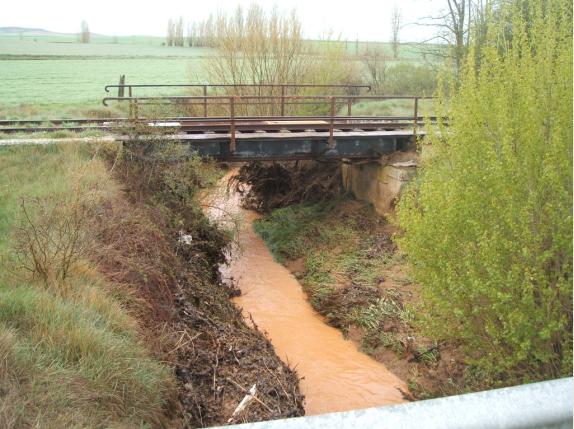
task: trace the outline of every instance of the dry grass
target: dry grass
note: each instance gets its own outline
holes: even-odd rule
[[[10,428],[31,427],[158,427],[167,425],[166,409],[174,392],[174,382],[168,368],[151,356],[143,342],[139,322],[125,307],[137,295],[127,286],[104,279],[99,272],[86,246],[85,251],[79,251],[80,241],[92,242],[99,207],[119,197],[119,190],[103,163],[90,157],[87,149],[78,145],[53,145],[45,147],[30,147],[7,148],[0,151],[0,234],[1,239],[0,303],[0,427]],[[61,215],[66,216],[80,200],[87,209],[75,211],[76,220],[56,218]],[[36,264],[30,254],[41,249],[48,256],[41,265]],[[66,251],[72,258],[61,258],[54,248]],[[26,214],[22,210],[22,198],[35,203],[26,205]],[[41,240],[37,234],[39,226],[43,234]],[[62,227],[71,221],[74,228]],[[37,244],[26,243],[27,238]]]

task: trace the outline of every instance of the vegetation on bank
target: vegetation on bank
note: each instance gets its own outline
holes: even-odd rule
[[[245,422],[303,415],[298,375],[280,360],[264,335],[246,325],[240,312],[229,299],[237,292],[219,282],[218,264],[225,262],[224,250],[230,239],[229,233],[214,227],[203,214],[197,199],[200,189],[215,183],[223,172],[212,163],[186,156],[180,144],[162,142],[160,134],[157,139],[122,145],[107,143],[84,145],[78,143],[0,148],[0,279],[0,426],[4,428],[35,427],[195,427],[223,424],[229,420]],[[251,385],[257,384],[260,401],[233,415],[235,409]]]
[[[353,200],[345,197],[340,197],[331,201],[311,204],[303,203],[274,210],[269,216],[255,222],[254,229],[265,241],[278,262],[285,263],[303,258],[302,284],[309,293],[311,302],[314,308],[328,317],[338,318],[342,315],[327,314],[321,304],[343,284],[350,283],[367,289],[376,288],[383,276],[382,271],[391,260],[392,252],[372,252],[379,247],[392,244],[384,237],[366,236],[361,231],[369,230],[372,223],[386,223],[382,218],[378,218],[372,210]]]
[[[476,36],[458,85],[441,95],[441,103],[450,102],[444,114],[449,117],[449,125],[428,136],[433,155],[424,163],[421,173],[399,205],[399,223],[406,233],[399,243],[408,255],[413,277],[422,287],[422,305],[419,309],[427,334],[438,339],[459,340],[465,345],[467,358],[489,385],[508,384],[572,375],[572,5],[567,0],[506,2],[501,9],[492,12],[482,39]]]
[[[112,180],[102,161],[91,157],[85,146],[65,145],[11,147],[0,149],[0,256],[0,386],[2,393],[0,404],[0,426],[7,428],[29,427],[93,427],[97,426],[138,427],[143,425],[162,426],[168,421],[167,411],[176,393],[175,379],[168,367],[152,356],[145,344],[136,313],[143,310],[129,287],[107,280],[93,260],[98,213],[120,194],[119,186]]]
[[[254,224],[254,228],[263,238],[277,260],[285,264],[298,278],[315,310],[326,318],[328,323],[342,330],[344,334],[357,343],[363,351],[384,363],[389,369],[408,383],[413,398],[419,399],[457,392],[466,388],[464,371],[455,347],[449,344],[439,344],[421,335],[414,322],[418,316],[413,310],[413,304],[419,301],[418,286],[409,278],[404,257],[397,248],[392,237],[397,229],[376,213],[372,207],[348,197],[342,196],[326,202],[296,204],[275,210]]]
[[[160,238],[153,234],[132,238],[135,254],[149,264],[144,273],[133,273],[147,294],[155,295],[167,310],[167,325],[160,330],[169,333],[170,340],[166,353],[177,374],[183,426],[192,427],[221,425],[231,421],[240,423],[299,416],[304,413],[297,374],[276,356],[271,344],[261,332],[246,325],[240,309],[236,308],[229,298],[237,295],[237,290],[221,282],[218,267],[227,259],[224,252],[231,239],[231,231],[215,227],[203,213],[199,199],[200,190],[216,183],[222,177],[222,170],[213,163],[188,154],[186,147],[176,142],[163,140],[161,130],[156,130],[157,135],[148,136],[154,130],[146,130],[147,140],[125,143],[119,148],[113,144],[105,150],[106,157],[115,168],[116,175],[125,186],[127,196],[137,207],[144,206],[148,216],[161,233]],[[252,385],[257,385],[257,400],[238,413],[234,411]],[[149,317],[154,321],[159,317],[152,313]],[[140,244],[143,237],[148,245]]]

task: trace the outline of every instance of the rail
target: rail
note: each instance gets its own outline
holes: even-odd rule
[[[133,88],[192,88],[190,89],[202,88],[202,97],[208,97],[208,90],[213,89],[239,89],[246,88],[250,89],[255,88],[260,89],[264,88],[273,90],[279,87],[280,91],[280,97],[284,98],[287,94],[287,89],[330,89],[339,88],[351,92],[359,91],[366,88],[367,92],[371,91],[371,85],[355,84],[126,84],[122,82],[117,85],[106,85],[104,88],[107,93],[112,88],[118,88],[118,98],[124,98],[126,87],[128,90],[128,98],[135,97]],[[207,106],[204,102],[204,116],[207,116]],[[285,114],[284,105],[282,104],[281,113],[282,117]],[[226,94],[229,95],[238,95],[236,94]]]
[[[270,83],[266,84],[248,83],[235,84],[231,83],[209,83],[211,84],[195,83],[190,84],[184,83],[181,84],[177,83],[132,83],[134,84],[125,83],[118,85],[106,85],[104,88],[107,93],[110,88],[164,88],[168,87],[179,88],[263,88],[333,88],[356,89],[366,89],[367,91],[371,91],[371,85],[355,85],[342,83],[326,84],[302,83]]]
[[[123,98],[125,95],[125,89],[128,88],[128,97],[134,97],[134,88],[186,88],[197,89],[201,88],[203,97],[207,97],[209,89],[229,89],[256,88],[261,89],[263,88],[272,90],[276,89],[280,89],[280,97],[286,97],[288,89],[333,89],[337,88],[352,92],[359,91],[365,88],[369,93],[371,90],[371,85],[353,84],[126,84],[122,82],[118,85],[106,85],[104,88],[107,93],[112,88],[118,88],[118,98]],[[204,116],[207,116],[207,108],[205,105]],[[284,110],[280,113],[284,116]]]
[[[233,153],[235,148],[236,130],[236,123],[239,118],[237,114],[237,107],[246,105],[251,106],[262,106],[280,104],[281,116],[267,116],[271,118],[284,120],[285,106],[308,105],[323,106],[328,109],[328,115],[323,115],[324,119],[328,121],[329,145],[333,147],[336,121],[340,116],[336,114],[339,108],[346,107],[347,111],[347,117],[352,118],[352,107],[355,102],[367,100],[371,101],[394,100],[413,100],[413,115],[409,116],[415,135],[417,126],[424,117],[419,116],[419,101],[423,99],[430,99],[434,97],[414,96],[374,96],[370,95],[356,96],[345,96],[331,95],[327,96],[309,95],[284,95],[280,96],[266,95],[262,96],[256,95],[219,95],[215,96],[163,96],[141,97],[106,97],[102,101],[105,106],[112,101],[130,103],[130,117],[134,120],[138,120],[140,106],[151,104],[176,104],[190,107],[203,105],[204,115],[203,119],[208,120],[209,107],[225,107],[229,114],[226,119],[231,142],[230,148]],[[394,117],[389,117],[391,122]]]
[[[290,88],[331,88],[354,89],[367,89],[367,93],[371,91],[371,85],[353,84],[121,84],[115,85],[106,85],[104,88],[107,93],[110,88],[116,88],[119,90],[128,88],[129,96],[133,96],[133,91],[129,88],[159,88],[170,87],[193,88],[202,88],[206,96],[207,89],[220,88],[268,88],[272,89],[277,88],[281,88],[285,89]]]

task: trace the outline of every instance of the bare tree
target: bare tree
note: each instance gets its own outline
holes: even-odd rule
[[[90,43],[90,33],[89,29],[88,24],[84,19],[81,23],[80,39],[81,43]]]
[[[184,24],[183,17],[179,17],[175,23],[174,36],[174,45],[177,46],[184,46]]]
[[[387,71],[387,62],[382,48],[376,48],[371,51],[369,49],[363,57],[363,63],[368,74],[369,82],[375,93],[382,93]]]
[[[197,24],[194,22],[190,22],[187,26],[187,44],[190,48],[196,44],[197,36]]]
[[[208,39],[207,44],[215,47],[217,54],[212,56],[204,62],[204,74],[212,81],[235,84],[277,84],[350,82],[354,76],[354,62],[347,60],[344,43],[321,43],[320,53],[314,50],[314,44],[306,43],[303,37],[301,23],[294,10],[286,16],[274,8],[267,14],[261,6],[255,3],[244,10],[238,8],[234,14],[221,14],[200,25],[202,35]],[[241,107],[242,114],[277,114],[279,107],[279,103],[267,106],[247,106]],[[227,93],[237,95],[244,93],[252,93],[253,89],[235,88],[227,88]],[[262,95],[280,95],[280,88],[260,89]],[[295,94],[296,90],[290,89],[289,94]]]
[[[444,20],[444,26],[451,31],[451,45],[453,49],[453,55],[457,69],[460,69],[468,44],[468,40],[471,18],[470,9],[471,11],[471,0],[447,0],[448,9],[446,17]]]
[[[395,4],[392,11],[391,20],[391,31],[392,29],[391,38],[391,43],[393,52],[393,56],[395,59],[398,58],[400,41],[401,18],[401,11],[399,7]]]
[[[476,28],[476,31],[483,31],[486,10],[493,1],[487,0],[445,0],[446,5],[438,16],[433,16],[424,18],[422,23],[418,23],[417,25],[431,26],[437,28],[437,34],[433,37],[425,42],[437,41],[448,46],[448,51],[439,46],[433,50],[426,50],[430,53],[436,56],[446,58],[452,58],[457,70],[461,69],[465,57],[468,50],[471,29]]]
[[[174,45],[175,37],[175,25],[174,21],[170,18],[168,21],[166,42],[168,46],[172,46]]]

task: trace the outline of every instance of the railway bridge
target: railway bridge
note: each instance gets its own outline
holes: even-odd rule
[[[226,161],[317,159],[342,159],[357,160],[372,159],[411,147],[416,135],[423,133],[421,128],[425,120],[436,121],[435,117],[424,117],[419,114],[420,103],[431,97],[411,96],[378,96],[368,94],[370,87],[366,85],[134,85],[107,85],[104,90],[118,89],[118,97],[104,97],[103,104],[107,106],[114,102],[128,105],[130,120],[142,123],[161,131],[167,138],[176,139],[187,145],[192,152]],[[359,104],[385,103],[396,102],[401,104],[402,115],[353,115],[353,108]],[[140,96],[135,94],[136,90],[165,87],[183,87],[194,95],[176,96]],[[175,109],[179,112],[188,112],[186,116],[166,118],[164,114],[156,119],[148,112],[164,112]],[[333,91],[326,95],[299,95],[292,92],[315,92]]]
[[[126,84],[122,82],[118,85],[107,85],[105,91],[117,90],[117,96],[103,98],[103,105],[119,103],[128,114],[123,118],[99,119],[82,118],[54,120],[47,126],[40,121],[0,121],[0,133],[25,132],[102,130],[110,132],[107,138],[127,142],[158,139],[180,141],[191,152],[223,161],[284,160],[341,160],[345,186],[359,198],[371,202],[380,213],[389,211],[403,186],[416,171],[416,160],[402,159],[398,163],[392,160],[412,148],[417,136],[424,134],[423,124],[437,122],[436,117],[420,114],[431,97],[411,96],[380,96],[370,94],[370,87],[365,85],[225,85],[170,85]],[[185,93],[186,95],[157,95],[162,88]],[[58,140],[46,139],[47,144]]]

